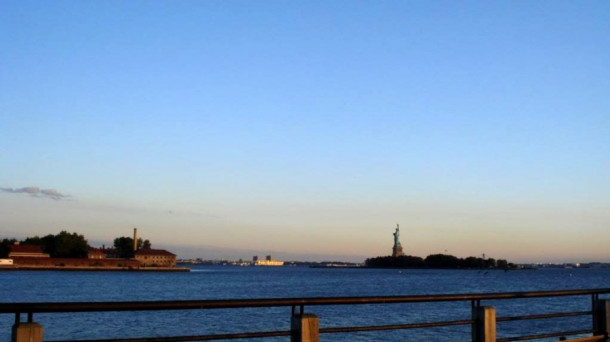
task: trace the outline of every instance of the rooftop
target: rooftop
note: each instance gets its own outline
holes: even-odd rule
[[[166,250],[162,249],[143,249],[139,250],[134,254],[139,255],[156,255],[173,256],[175,257],[176,255]]]

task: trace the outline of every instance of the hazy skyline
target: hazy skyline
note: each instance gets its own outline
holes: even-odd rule
[[[239,251],[301,256],[314,260],[330,256],[355,261],[391,253],[393,229],[399,222],[404,253],[421,256],[446,252],[457,256],[482,255],[519,262],[558,261],[610,261],[610,5],[607,1],[471,2],[431,1],[262,1],[103,1],[2,1],[0,13],[0,238],[53,234],[63,230],[80,232],[92,242],[110,242],[116,236],[130,236],[134,227],[156,247],[173,248],[180,257],[204,256],[217,249],[218,257],[231,257]]]

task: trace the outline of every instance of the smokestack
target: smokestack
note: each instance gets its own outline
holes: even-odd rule
[[[137,250],[137,228],[134,228],[133,245],[133,251],[136,252]]]

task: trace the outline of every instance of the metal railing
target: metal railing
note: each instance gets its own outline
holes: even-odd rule
[[[604,341],[608,339],[607,326],[608,318],[605,311],[599,309],[600,295],[610,293],[610,288],[592,289],[553,291],[497,293],[400,296],[352,297],[291,298],[234,300],[145,301],[133,302],[76,302],[50,303],[0,303],[0,314],[15,314],[15,325],[19,325],[23,314],[27,314],[27,322],[33,322],[34,314],[45,313],[109,312],[134,311],[197,310],[278,307],[290,307],[292,317],[303,315],[306,307],[384,304],[450,302],[463,302],[470,305],[473,316],[458,320],[381,325],[334,327],[319,328],[319,334],[342,333],[351,333],[373,331],[416,329],[472,325],[473,341],[488,341],[474,333],[478,325],[485,324],[473,313],[483,307],[483,301],[500,300],[578,296],[591,296],[591,310],[547,313],[535,313],[527,315],[500,317],[494,317],[494,341],[503,342],[529,340],[545,338],[593,334],[603,334]],[[581,329],[498,339],[495,338],[495,324],[504,322],[574,317],[577,316],[591,316],[591,326],[579,328]],[[68,342],[165,342],[217,340],[292,336],[293,340],[300,340],[295,335],[295,329],[289,330],[186,336],[152,337],[108,339],[71,340]]]

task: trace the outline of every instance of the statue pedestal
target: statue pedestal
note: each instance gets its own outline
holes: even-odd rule
[[[403,255],[403,253],[402,246],[398,245],[400,246],[394,246],[393,248],[393,252],[392,256],[394,257],[398,257]]]

